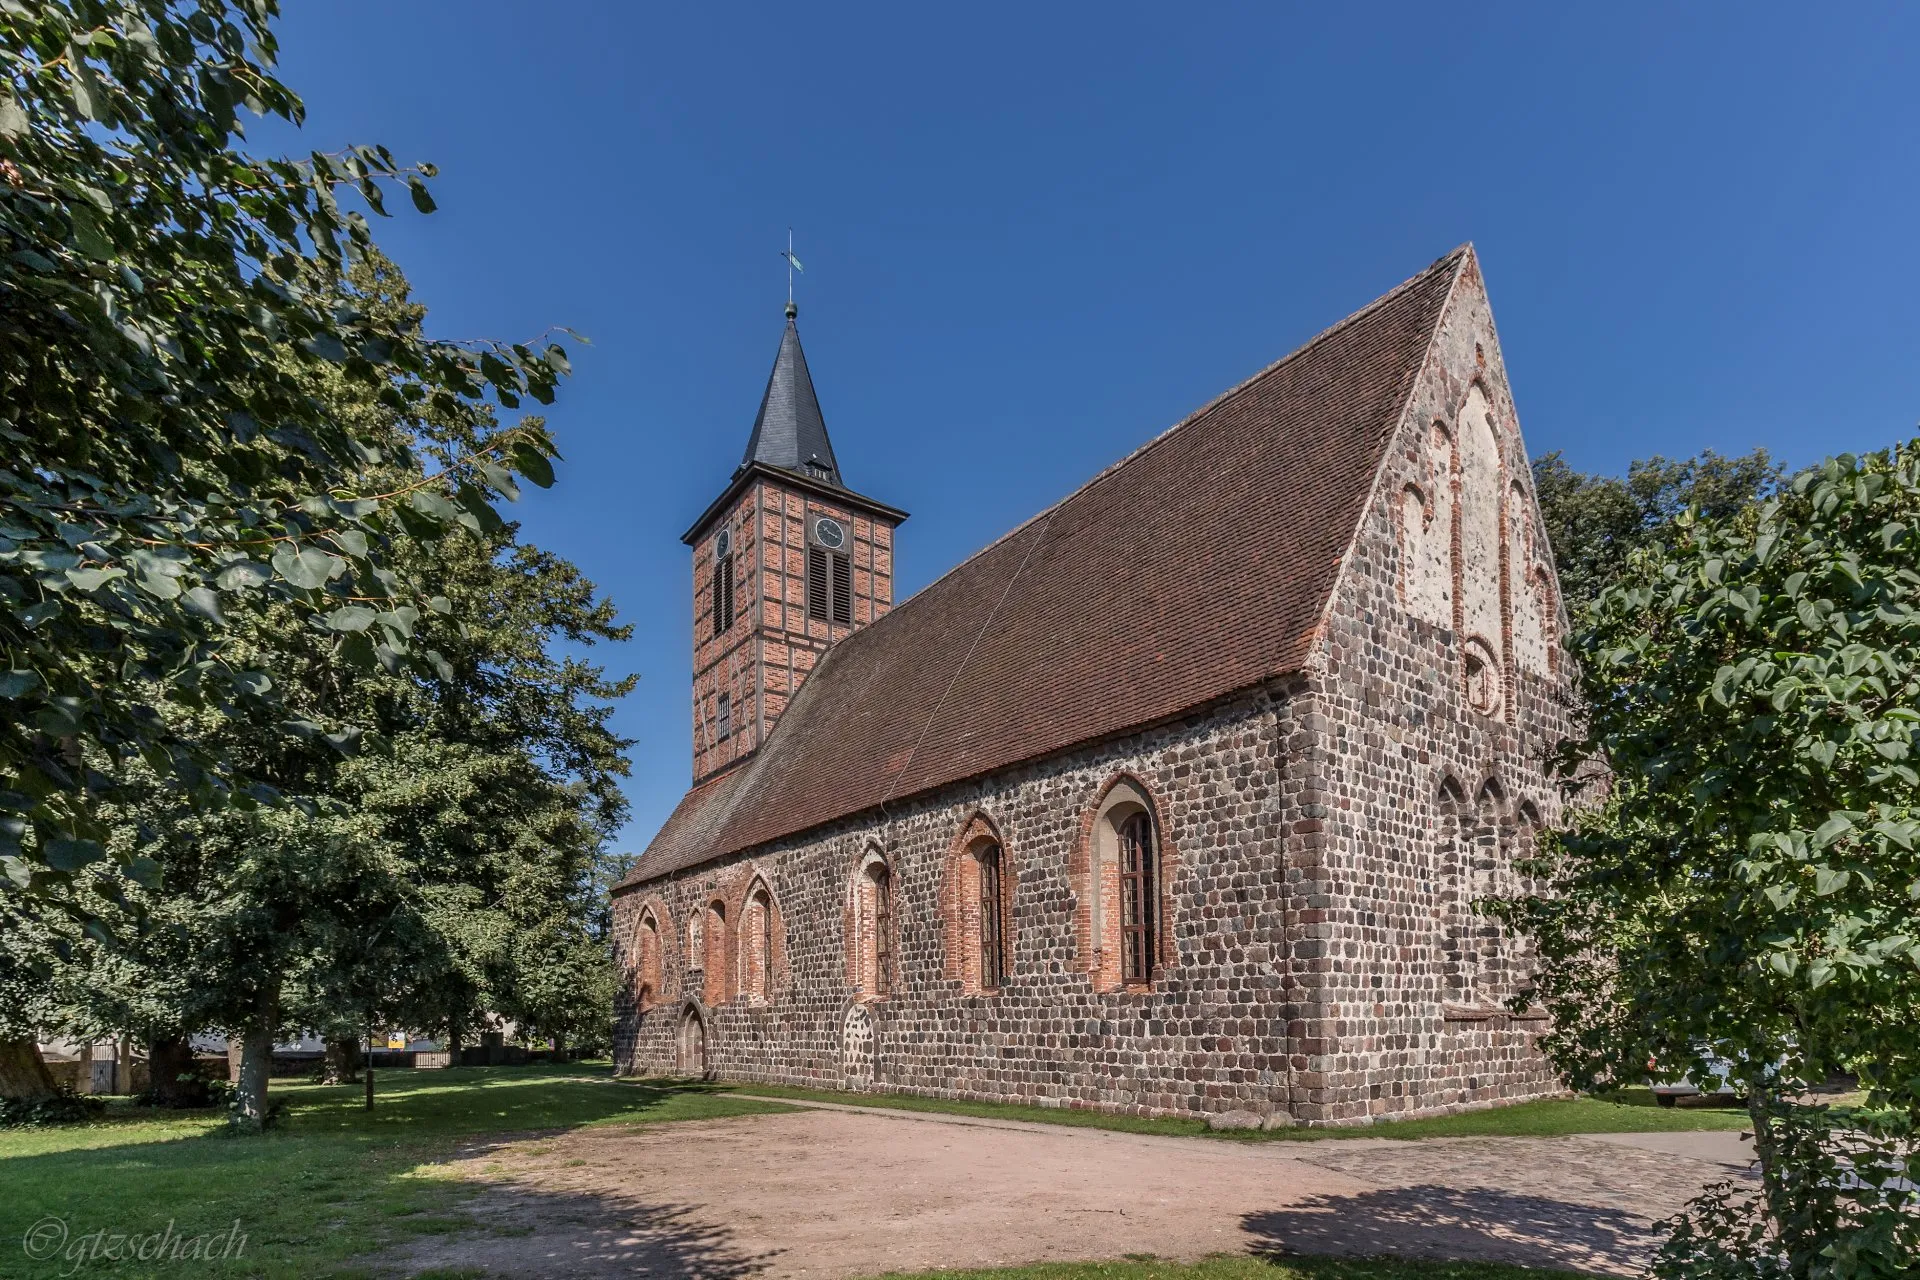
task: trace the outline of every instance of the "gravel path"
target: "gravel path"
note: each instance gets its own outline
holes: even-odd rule
[[[401,1261],[402,1274],[426,1268],[483,1268],[489,1276],[858,1277],[896,1270],[986,1266],[1147,1253],[1185,1259],[1216,1252],[1386,1253],[1508,1261],[1628,1276],[1641,1272],[1652,1227],[1706,1183],[1735,1175],[1724,1139],[1658,1150],[1601,1137],[1542,1139],[1345,1140],[1249,1144],[822,1105],[791,1113],[642,1127],[602,1127],[475,1147],[443,1171],[482,1188],[467,1207],[473,1230],[419,1240]]]

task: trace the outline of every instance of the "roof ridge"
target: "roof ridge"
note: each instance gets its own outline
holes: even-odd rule
[[[1378,485],[1383,442],[1407,412],[1408,389],[1432,357],[1436,329],[1474,251],[1460,246],[1228,389],[947,570],[895,608],[824,652],[753,757],[691,793],[649,845],[628,879],[637,882],[827,823],[977,772],[1047,755],[1102,734],[1134,728],[1293,670],[1309,658],[1353,546],[1347,506],[1366,508]],[[1089,645],[1106,633],[1086,618],[1109,616],[1118,597],[1112,576],[1075,574],[1049,524],[1075,500],[1092,554],[1136,558],[1142,547],[1108,495],[1140,499],[1176,483],[1145,515],[1161,533],[1197,534],[1200,554],[1220,553],[1225,592],[1200,624],[1154,614],[1154,636],[1124,635],[1099,678],[1044,657],[1048,638]],[[1013,639],[982,647],[1016,579],[1037,574],[1068,597],[1020,615]],[[961,683],[987,699],[949,730],[927,731]],[[996,584],[1002,599],[969,638],[972,611],[989,600]],[[1178,556],[1155,558],[1153,582],[1175,581]],[[1086,699],[1091,681],[1105,689],[1117,679],[1124,697]],[[1220,471],[1238,458],[1248,466],[1244,480]],[[1259,536],[1218,538],[1225,527]]]
[[[1117,472],[1227,400],[1240,393],[1284,365],[1314,349],[1330,338],[1472,252],[1473,246],[1469,240],[1382,295],[1312,337],[1299,346],[1227,390],[1215,396],[1121,458],[1109,464],[1074,489],[955,564],[895,606],[888,613],[850,635],[847,640],[873,632],[924,597],[931,589],[1036,523],[1051,516],[1059,508]]]

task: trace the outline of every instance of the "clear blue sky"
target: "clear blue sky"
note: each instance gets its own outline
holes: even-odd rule
[[[724,484],[742,451],[779,335],[784,232],[797,228],[802,335],[847,482],[913,513],[899,540],[902,590],[912,591],[1186,413],[1467,239],[1480,247],[1528,445],[1590,470],[1621,470],[1633,457],[1766,447],[1795,464],[1909,435],[1920,412],[1920,234],[1920,10],[1896,5],[1558,6],[745,5],[297,0],[282,27],[284,75],[310,106],[304,137],[257,129],[261,148],[375,142],[442,167],[436,216],[402,215],[376,228],[447,336],[526,337],[558,322],[592,337],[550,418],[566,455],[558,486],[519,505],[527,535],[579,562],[637,627],[635,641],[599,657],[643,679],[618,716],[636,744],[627,848],[643,848],[689,775],[689,562],[678,536]]]

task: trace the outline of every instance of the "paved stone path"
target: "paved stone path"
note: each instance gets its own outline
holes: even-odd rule
[[[403,1270],[482,1267],[489,1276],[833,1277],[1149,1253],[1186,1260],[1214,1252],[1384,1253],[1507,1261],[1625,1276],[1642,1271],[1652,1227],[1708,1182],[1739,1176],[1737,1134],[1602,1135],[1549,1139],[1337,1140],[1249,1144],[821,1104],[791,1113],[642,1127],[603,1127],[475,1147],[444,1172],[479,1185],[472,1232],[421,1239],[403,1261]]]

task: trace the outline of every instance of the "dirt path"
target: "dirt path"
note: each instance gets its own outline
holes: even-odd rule
[[[1635,1275],[1644,1260],[1651,1222],[1730,1170],[1707,1159],[1589,1139],[1352,1140],[1254,1145],[893,1112],[810,1108],[796,1113],[634,1128],[604,1127],[474,1149],[448,1171],[485,1188],[468,1206],[475,1231],[420,1240],[402,1262],[405,1273],[432,1267],[483,1268],[489,1276],[856,1277],[891,1271],[1150,1254],[1179,1258],[1254,1249],[1320,1253],[1382,1253],[1488,1259]]]

